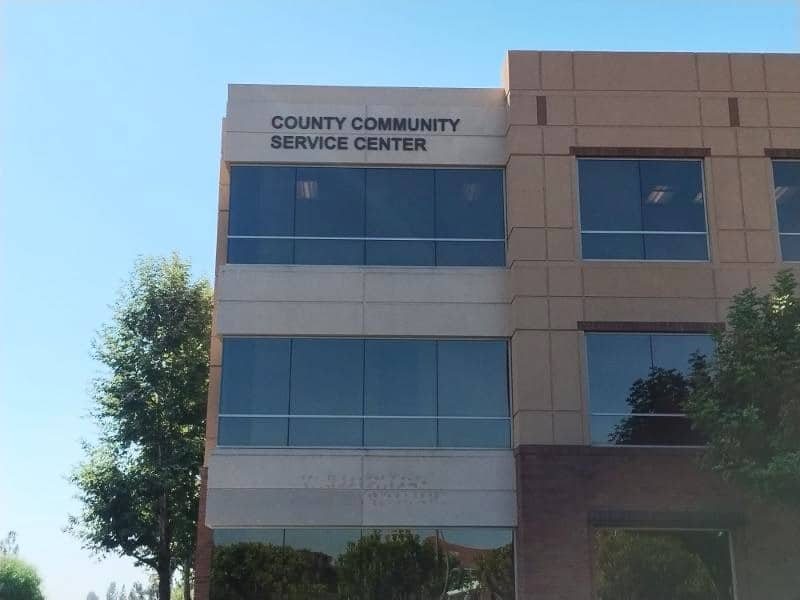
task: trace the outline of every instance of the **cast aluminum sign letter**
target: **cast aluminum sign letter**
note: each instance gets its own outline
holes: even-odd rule
[[[325,116],[284,115],[278,114],[271,117],[271,125],[277,131],[284,131],[288,133],[273,134],[270,139],[270,148],[278,150],[342,150],[410,152],[427,152],[427,138],[406,134],[411,133],[456,133],[461,118],[424,117],[414,116],[409,117],[339,116],[335,115]],[[352,138],[342,134],[347,130],[365,133]],[[310,131],[331,133],[297,133]]]

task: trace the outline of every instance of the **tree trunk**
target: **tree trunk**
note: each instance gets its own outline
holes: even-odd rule
[[[166,493],[162,493],[159,499],[159,531],[158,566],[157,570],[159,581],[159,600],[170,600],[172,571],[171,566],[169,526],[168,519],[167,500]]]
[[[186,560],[182,568],[183,584],[183,594],[184,600],[191,600],[191,562],[188,560]]]

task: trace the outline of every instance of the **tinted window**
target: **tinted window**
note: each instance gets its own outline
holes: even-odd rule
[[[366,232],[367,237],[435,238],[435,228],[434,171],[414,169],[366,169]]]
[[[508,416],[507,374],[507,351],[505,341],[473,341],[439,341],[438,368],[438,412],[440,416]]]
[[[220,416],[219,421],[218,441],[220,446],[285,446],[287,442],[288,420],[284,418],[270,417],[253,417],[249,418]]]
[[[503,215],[502,172],[497,170],[463,170],[436,170],[436,224],[437,236],[441,238],[503,238],[505,231]]]
[[[800,161],[778,160],[772,162],[773,170],[776,202],[782,254],[782,259],[791,261],[800,260]]]
[[[600,528],[594,530],[594,551],[597,597],[605,599],[635,598],[733,600],[734,594],[728,532],[711,530],[645,530]]]
[[[708,254],[701,160],[628,160],[582,159],[578,161],[582,240],[582,256],[589,259],[666,260],[708,260]]]
[[[292,235],[294,227],[294,197],[295,169],[288,167],[277,167],[266,169],[256,166],[234,166],[230,168],[229,233],[237,235]]]
[[[579,160],[579,181],[581,217],[582,228],[586,230],[617,231],[638,231],[642,229],[642,215],[641,192],[639,182],[639,162],[630,160]]]
[[[714,349],[713,339],[709,335],[679,334],[598,334],[586,334],[592,443],[600,444],[655,445],[701,445],[704,437],[693,428],[684,414],[683,403],[688,393],[687,377],[690,371],[690,358],[696,352],[712,358]]]
[[[414,266],[501,266],[505,264],[505,245],[503,171],[498,169],[457,169],[313,167],[262,166],[231,166],[231,188],[228,262],[247,264],[293,264],[345,265],[354,264]]]
[[[507,383],[507,349],[505,340],[321,339],[231,338],[224,340],[223,365],[223,388],[220,406],[220,444],[226,446],[429,447],[510,447],[510,422]]]
[[[405,340],[366,340],[365,415],[436,415],[436,341]]]
[[[211,590],[212,598],[300,598],[311,600],[331,600],[335,598],[372,599],[415,599],[450,598],[462,600],[492,598],[510,600],[515,597],[514,578],[513,533],[509,528],[465,528],[384,529],[302,528],[281,530],[237,529],[215,530]]]
[[[289,414],[289,352],[290,340],[283,339],[227,338],[223,343],[223,358],[220,409],[221,413],[234,414],[241,413],[264,414]]]
[[[363,341],[347,339],[295,339],[292,344],[291,401],[291,413],[296,414],[323,415],[358,415],[362,413],[363,403]]]
[[[364,237],[364,175],[362,169],[340,168],[297,168],[295,204],[296,223],[295,234],[299,236],[327,236]]]
[[[642,193],[642,229],[649,231],[705,232],[705,214],[700,165],[698,161],[659,160],[639,161]]]

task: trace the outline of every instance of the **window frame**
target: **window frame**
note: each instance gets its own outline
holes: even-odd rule
[[[225,233],[225,265],[265,265],[269,266],[344,267],[371,268],[383,269],[388,268],[422,268],[489,269],[508,268],[508,223],[506,170],[504,166],[478,165],[447,165],[435,166],[408,164],[342,165],[319,163],[281,163],[269,162],[263,163],[246,161],[244,162],[230,162],[226,164],[229,179],[231,169],[235,167],[281,167],[295,169],[295,182],[294,187],[296,195],[297,168],[324,168],[328,169],[345,168],[366,170],[373,169],[397,169],[434,171],[499,171],[501,188],[503,233],[503,238],[442,238],[438,237],[426,238],[404,237],[369,237],[365,235],[349,237],[339,236],[253,235],[231,235],[230,230],[230,218]],[[366,264],[366,244],[371,241],[376,242],[429,242],[434,244],[434,263],[426,265],[394,265]],[[363,242],[362,263],[333,264],[294,263],[295,251],[294,244],[295,240],[318,241],[344,241]],[[504,264],[500,265],[437,265],[436,245],[441,242],[472,243],[503,243]],[[293,263],[229,263],[229,245],[231,239],[248,239],[280,241],[285,240],[293,242],[291,252]],[[364,212],[365,218],[367,209],[366,182],[365,177],[365,189]],[[230,196],[228,196],[228,206],[230,209]]]
[[[704,333],[698,332],[687,333],[663,331],[584,331],[582,349],[584,357],[583,372],[583,379],[585,383],[586,397],[586,438],[590,447],[605,448],[647,448],[670,449],[701,449],[706,448],[708,444],[633,444],[595,443],[592,439],[592,418],[596,416],[601,417],[616,417],[620,419],[627,417],[684,418],[682,419],[690,420],[686,413],[625,413],[593,412],[592,407],[588,339],[590,335],[603,335],[610,336],[617,335],[656,336],[710,336],[711,332]]]
[[[712,262],[711,245],[708,214],[708,190],[705,176],[706,159],[698,157],[647,157],[583,156],[577,155],[575,159],[574,183],[576,192],[575,197],[577,216],[578,244],[579,260],[590,262],[610,262],[633,263],[697,263],[702,264]],[[594,230],[584,231],[582,226],[581,209],[580,174],[580,160],[605,161],[671,161],[694,162],[700,164],[700,181],[703,199],[704,232],[633,230]],[[707,259],[658,259],[636,258],[586,258],[583,254],[583,233],[593,234],[656,235],[705,235]]]
[[[220,336],[223,347],[222,364],[224,364],[224,339],[312,339],[355,340],[363,342],[364,350],[362,379],[366,379],[366,342],[370,340],[414,340],[438,342],[443,341],[485,341],[502,342],[505,348],[506,362],[505,383],[507,416],[455,416],[439,414],[438,390],[435,397],[436,415],[366,415],[366,390],[362,384],[362,414],[353,415],[349,414],[333,415],[305,414],[283,414],[249,413],[223,413],[219,411],[222,401],[223,377],[221,368],[218,390],[216,423],[219,430],[221,418],[280,419],[287,419],[287,430],[286,445],[247,444],[220,444],[218,435],[216,447],[222,449],[291,449],[314,450],[324,449],[343,450],[486,450],[504,451],[513,448],[513,412],[510,339],[503,337],[374,337],[338,336],[333,338],[305,335],[298,336],[282,335],[241,335]],[[361,434],[362,444],[358,446],[332,445],[320,445],[310,446],[290,444],[291,419],[330,419],[361,420]],[[436,444],[429,446],[376,446],[366,445],[366,419],[429,420],[434,420],[436,424]],[[509,446],[438,446],[440,420],[479,421],[505,421],[509,442]],[[435,353],[438,379],[438,345]],[[289,378],[291,382],[291,361]]]
[[[800,171],[800,158],[777,158],[769,157],[770,165],[770,170],[772,198],[772,208],[775,221],[775,227],[777,238],[777,247],[780,262],[795,264],[800,263],[800,256],[795,259],[788,259],[784,257],[783,249],[781,241],[781,236],[800,237],[800,231],[796,232],[781,232],[780,227],[780,223],[776,193],[777,189],[775,177],[774,164],[778,162],[795,163]]]

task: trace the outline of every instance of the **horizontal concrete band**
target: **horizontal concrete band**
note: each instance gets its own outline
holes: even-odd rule
[[[278,526],[514,526],[516,521],[515,469],[512,451],[360,450],[216,450],[209,461],[206,521],[209,527]]]
[[[209,489],[206,508],[206,525],[212,528],[263,527],[379,527],[392,526],[415,527],[463,527],[469,526],[516,527],[516,494],[512,491],[446,491],[436,490],[414,491],[409,490],[395,491],[307,490],[281,490]]]
[[[505,337],[509,336],[510,312],[507,288],[507,271],[501,268],[376,269],[366,268],[270,267],[241,267],[228,265],[221,269],[217,284],[218,299],[216,328],[218,335],[388,335]]]

